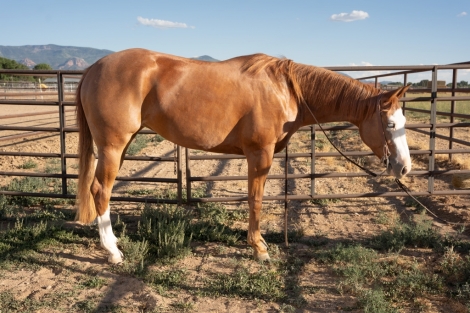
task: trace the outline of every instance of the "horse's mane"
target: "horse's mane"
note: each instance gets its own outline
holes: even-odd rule
[[[349,117],[355,117],[362,116],[364,119],[370,116],[376,111],[378,98],[381,91],[369,85],[364,84],[352,78],[318,67],[300,64],[296,63],[291,60],[283,58],[277,58],[262,54],[255,54],[245,62],[242,67],[242,71],[254,76],[264,70],[272,75],[278,81],[287,81],[291,93],[298,103],[306,102],[310,104],[312,108],[316,110],[327,105],[335,104],[335,111],[340,110],[345,113]]]

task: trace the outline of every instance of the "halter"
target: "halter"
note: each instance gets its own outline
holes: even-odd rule
[[[391,154],[386,136],[385,134],[383,121],[381,115],[381,110],[380,103],[383,93],[380,93],[377,100],[377,112],[380,123],[381,124],[382,132],[384,138],[383,155],[381,159],[381,163],[385,164],[387,170],[390,163],[390,162],[389,158]]]
[[[342,153],[330,139],[321,125],[318,121],[310,108],[302,98],[302,102],[307,108],[314,120],[320,128],[327,139],[330,143],[342,156],[355,165],[367,173],[375,178],[382,175],[388,168],[389,162],[390,152],[388,143],[385,134],[383,122],[381,116],[380,105],[380,101],[382,97],[383,93],[379,93],[377,101],[377,107],[378,117],[380,121],[382,128],[382,132],[384,139],[384,145],[383,147],[384,155],[381,160],[383,163],[385,160],[386,169],[379,175],[360,165]],[[458,223],[450,222],[446,220],[439,217],[412,195],[410,190],[397,178],[395,179],[396,184],[409,196],[419,204],[434,217],[439,220],[445,223],[450,225],[461,226],[467,226],[467,223]],[[285,230],[285,231],[287,235],[287,230]],[[287,244],[287,238],[286,241]]]
[[[377,102],[377,107],[378,117],[380,121],[382,128],[382,132],[384,139],[384,144],[383,148],[384,154],[380,162],[385,162],[386,168],[383,172],[378,175],[375,173],[359,164],[344,154],[331,140],[321,125],[318,121],[310,108],[304,99],[302,99],[302,102],[310,113],[316,123],[320,128],[326,138],[339,154],[358,167],[373,177],[377,177],[382,175],[388,168],[389,162],[389,158],[391,154],[385,134],[384,127],[380,112],[380,101],[382,97],[383,93],[380,93]]]

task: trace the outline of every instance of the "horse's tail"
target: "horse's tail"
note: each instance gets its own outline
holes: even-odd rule
[[[94,200],[91,191],[91,185],[93,181],[95,172],[95,160],[93,144],[93,140],[88,123],[85,116],[81,100],[81,92],[82,84],[88,72],[88,70],[84,72],[84,73],[78,85],[76,93],[76,118],[79,131],[79,144],[78,148],[79,164],[77,199],[78,208],[76,214],[76,220],[86,224],[90,223],[97,217],[97,213]]]

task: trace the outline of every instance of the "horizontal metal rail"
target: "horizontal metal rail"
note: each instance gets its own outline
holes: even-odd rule
[[[246,156],[234,155],[205,155],[188,153],[186,161],[187,174],[188,202],[215,202],[246,201],[248,197],[200,198],[191,198],[191,182],[208,182],[236,180],[247,180],[247,175],[233,176],[191,176],[190,161],[213,160],[242,159]],[[286,179],[310,179],[313,187],[316,179],[323,179],[347,177],[368,177],[365,172],[315,172],[313,167],[316,158],[331,157],[339,157],[338,152],[321,152],[315,151],[315,132],[319,130],[319,126],[301,128],[301,131],[309,131],[312,135],[310,152],[290,153],[287,159],[306,158],[311,159],[312,169],[311,173],[301,174],[288,174]],[[470,127],[470,123],[466,122],[454,123],[452,117],[470,119],[470,115],[452,112],[438,112],[432,104],[430,110],[417,109],[406,106],[407,111],[451,117],[451,122],[439,123],[435,122],[427,123],[410,123],[406,125],[407,129],[430,135],[429,137],[442,139],[468,146],[470,142],[449,136],[435,134],[435,130],[439,128],[455,128]],[[454,83],[452,88],[437,88],[436,79],[434,74],[432,88],[409,90],[406,97],[399,100],[405,103],[422,102],[435,103],[439,101],[449,101],[453,102],[470,100],[470,96],[455,96],[456,92],[463,93],[470,92],[470,89],[457,88]],[[18,152],[0,151],[0,156],[11,156],[57,158],[61,158],[62,173],[41,173],[0,171],[0,175],[11,177],[23,177],[27,176],[60,179],[64,181],[77,179],[77,175],[67,173],[65,160],[77,158],[79,155],[65,153],[65,147],[61,147],[61,152],[53,153]],[[23,96],[40,95],[57,95],[57,99],[26,100],[20,99],[0,99],[0,105],[28,105],[57,107],[57,111],[40,112],[39,114],[48,114],[59,113],[63,117],[65,112],[74,111],[62,109],[66,107],[75,107],[74,101],[65,101],[64,96],[74,94],[65,92],[63,85],[57,84],[57,92],[26,92]],[[470,64],[460,64],[461,65],[423,66],[336,67],[328,69],[344,71],[365,71],[384,70],[397,72],[365,77],[365,79],[409,74],[413,72],[431,71],[435,72],[439,70],[450,69],[454,70],[470,68]],[[179,195],[183,189],[181,175],[181,156],[178,151],[177,157],[144,156],[126,156],[124,160],[145,161],[178,162],[178,174],[176,178],[140,177],[117,177],[118,181],[132,181],[154,183],[167,183],[176,184]],[[374,197],[389,197],[406,196],[406,193],[393,191],[347,194],[330,194],[326,195],[316,194],[312,186],[310,195],[288,195],[287,200],[299,200],[339,198]],[[34,131],[38,132],[60,134],[61,138],[67,133],[77,132],[78,128],[74,126],[64,127],[65,123],[61,121],[61,127],[16,126],[0,125],[0,130],[19,131]],[[63,83],[63,77],[77,77],[83,71],[34,71],[0,70],[0,73],[19,75],[48,75],[56,78]],[[430,168],[426,170],[415,170],[410,172],[410,176],[427,177],[430,182],[435,177],[442,175],[469,174],[469,170],[438,170]],[[470,153],[470,149],[437,149],[433,146],[426,150],[410,150],[411,155],[427,155],[433,163],[435,155],[441,154]],[[75,198],[64,187],[62,194],[34,193],[24,193],[17,191],[0,190],[0,194],[58,198]],[[178,199],[157,199],[149,197],[112,197],[112,201],[124,201],[158,203],[174,203],[181,202],[181,194]],[[443,195],[470,195],[470,190],[436,190],[432,188],[427,191],[416,191],[411,193],[416,196]],[[357,131],[358,127],[348,124],[332,124],[322,127],[328,131]],[[356,157],[373,156],[371,151],[346,151],[345,155]],[[265,196],[266,201],[283,201],[285,195]],[[26,116],[28,114],[8,114],[0,117],[0,119]],[[285,175],[269,175],[268,179],[285,180]],[[413,97],[413,92],[422,93],[429,92],[430,96],[421,96]],[[284,153],[277,153],[274,158],[282,160],[286,157]],[[153,131],[146,129],[139,132],[141,134],[155,134]],[[454,94],[450,96],[443,95],[436,98],[437,92]],[[0,98],[5,95],[10,95],[10,93],[0,93]],[[21,96],[12,92],[12,97]]]

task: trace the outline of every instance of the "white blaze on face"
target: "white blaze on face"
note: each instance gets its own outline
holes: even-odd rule
[[[401,107],[400,109],[395,110],[394,114],[389,117],[388,122],[389,125],[393,124],[396,126],[393,128],[388,128],[387,126],[387,131],[391,134],[392,140],[396,149],[396,153],[397,153],[395,161],[391,160],[393,164],[391,165],[396,165],[400,164],[406,167],[406,170],[400,174],[406,175],[410,171],[411,167],[411,162],[410,155],[405,133],[405,127],[406,119],[403,114]],[[401,172],[402,168],[397,170]]]

